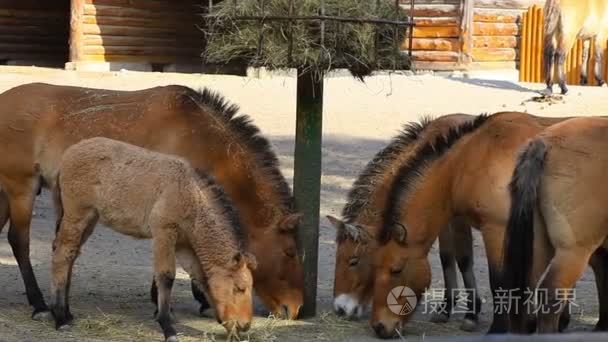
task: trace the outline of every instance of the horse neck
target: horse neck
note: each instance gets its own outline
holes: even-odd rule
[[[422,245],[427,252],[433,243],[439,235],[440,231],[448,224],[452,215],[451,190],[452,174],[450,164],[440,159],[440,160],[433,162],[427,167],[421,176],[419,176],[410,193],[400,200],[401,223],[407,228],[407,235],[408,243]]]

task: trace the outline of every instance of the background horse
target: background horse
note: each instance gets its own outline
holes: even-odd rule
[[[608,3],[604,0],[547,0],[544,9],[544,66],[545,78],[548,92],[552,93],[554,70],[554,65],[557,64],[557,79],[563,95],[569,92],[566,84],[564,67],[567,55],[578,38],[588,39],[595,36],[595,76],[599,85],[603,85],[602,66],[603,57],[608,37]],[[581,80],[586,83],[586,62],[585,61]]]
[[[279,170],[278,161],[268,142],[246,116],[238,115],[238,107],[227,103],[220,95],[205,89],[199,92],[180,86],[167,86],[135,91],[115,91],[35,83],[19,86],[0,94],[0,186],[8,198],[10,211],[10,224],[8,238],[23,278],[29,303],[34,307],[34,318],[44,317],[48,310],[32,270],[29,254],[30,224],[34,199],[41,186],[53,188],[62,154],[70,146],[84,139],[95,137],[107,137],[156,151],[183,157],[195,167],[211,174],[225,190],[236,206],[247,237],[250,250],[256,257],[259,265],[253,273],[255,291],[269,309],[277,314],[286,313],[289,318],[296,318],[303,301],[303,271],[297,251],[295,236],[301,214],[294,213],[294,203],[290,188]],[[0,208],[7,207],[7,203],[1,203]]]
[[[524,113],[508,112],[495,114],[489,117],[481,116],[452,130],[447,134],[419,148],[410,162],[400,168],[391,189],[383,215],[383,226],[378,237],[379,246],[374,257],[374,292],[371,324],[379,337],[390,337],[410,319],[412,311],[400,316],[391,312],[387,305],[387,294],[396,286],[408,286],[419,298],[430,284],[431,276],[428,254],[433,243],[443,228],[452,218],[457,217],[481,231],[487,255],[492,294],[495,299],[501,282],[503,236],[508,219],[510,199],[507,188],[516,162],[517,151],[527,140],[551,125],[564,120],[560,118],[545,118],[532,116]],[[494,317],[489,333],[507,332],[507,312],[495,301]],[[564,316],[562,326],[566,326],[568,317]],[[399,303],[404,304],[405,298],[401,298]]]
[[[326,217],[336,229],[336,257],[334,283],[334,309],[339,315],[360,318],[366,307],[370,306],[373,287],[373,274],[372,263],[376,245],[376,237],[381,228],[381,213],[386,204],[386,196],[400,166],[409,162],[417,147],[427,143],[448,132],[452,128],[470,120],[475,116],[463,114],[449,114],[433,120],[424,117],[420,123],[415,122],[405,125],[400,134],[396,137],[370,161],[354,183],[348,194],[348,200],[342,211],[342,220],[330,216]],[[452,290],[458,288],[457,279],[456,262],[462,273],[466,288],[474,290],[469,293],[475,293],[476,283],[473,268],[472,241],[471,229],[456,219],[439,237],[440,260],[442,265],[446,290],[442,311],[431,319],[436,322],[446,322],[449,318],[455,300],[452,296]],[[471,312],[467,314],[461,329],[466,330],[473,330],[477,325],[481,301],[477,300],[470,300],[471,305],[477,302],[477,308],[471,308]]]
[[[252,277],[250,269],[255,267],[255,261],[244,249],[244,240],[237,214],[224,191],[202,172],[197,173],[185,160],[105,138],[94,138],[81,141],[66,150],[61,161],[56,189],[61,222],[53,247],[51,291],[52,299],[52,310],[58,330],[73,320],[69,308],[69,293],[73,266],[81,247],[92,233],[98,220],[118,232],[137,238],[149,238],[153,239],[154,278],[158,286],[158,320],[167,341],[177,341],[177,335],[170,318],[170,296],[176,270],[176,257],[212,302],[219,322],[230,332],[248,330],[252,319]]]
[[[548,128],[526,146],[519,158],[510,184],[511,204],[509,222],[505,238],[505,285],[516,297],[523,289],[531,287],[542,289],[547,296],[541,300],[538,315],[538,332],[543,333],[553,333],[558,331],[557,318],[561,311],[570,304],[568,294],[584,271],[588,262],[606,255],[608,231],[606,224],[608,217],[605,206],[608,201],[608,193],[601,185],[608,169],[608,118],[575,118]],[[600,282],[607,283],[605,265],[601,273],[596,272],[600,297],[600,317],[595,330],[607,330],[608,318],[605,313],[606,297],[601,295]],[[525,308],[519,303],[519,310],[512,310],[510,331],[521,332],[525,323],[522,313]]]

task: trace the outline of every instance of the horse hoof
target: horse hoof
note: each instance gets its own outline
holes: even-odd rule
[[[430,320],[433,323],[447,323],[449,320],[449,315],[448,315],[444,313],[437,313],[433,315]]]
[[[476,330],[478,325],[478,323],[474,320],[466,318],[465,318],[460,328],[462,330],[468,332],[472,332]]]
[[[179,338],[178,340],[177,336],[173,335],[175,336],[171,336],[166,339],[166,342],[179,342]]]
[[[53,317],[51,312],[47,310],[45,311],[38,311],[33,313],[32,315],[32,319],[38,321],[45,321],[52,320]]]
[[[56,329],[58,331],[62,332],[69,331],[71,329],[71,325],[69,324],[61,324],[63,325],[59,325]]]

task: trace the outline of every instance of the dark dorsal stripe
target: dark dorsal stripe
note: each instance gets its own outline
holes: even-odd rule
[[[252,119],[247,115],[237,115],[239,112],[239,107],[226,101],[223,96],[206,88],[199,90],[197,99],[200,104],[205,106],[215,112],[231,130],[256,156],[257,162],[265,175],[269,175],[269,181],[274,183],[274,187],[282,203],[287,209],[292,210],[294,205],[294,200],[289,187],[284,177],[280,171],[278,159],[273,151],[269,142],[261,133],[257,126],[252,123]]]
[[[351,223],[355,220],[369,201],[370,197],[376,186],[376,179],[384,174],[388,168],[398,157],[400,153],[416,140],[433,119],[425,116],[420,119],[420,122],[411,122],[404,125],[400,133],[395,137],[391,141],[385,148],[378,152],[370,162],[366,166],[353,185],[347,196],[347,202],[342,211],[342,216],[346,222]]]
[[[212,176],[200,169],[196,168],[195,171],[199,178],[199,180],[206,191],[211,191],[213,198],[221,211],[221,214],[227,219],[235,238],[239,243],[243,249],[246,249],[246,236],[239,219],[238,212],[229,197],[221,186],[215,180]]]
[[[384,210],[383,215],[383,224],[378,238],[381,243],[387,242],[391,237],[391,229],[392,225],[400,220],[401,210],[400,200],[405,199],[412,190],[418,179],[424,176],[424,171],[429,164],[442,156],[455,144],[463,137],[474,131],[485,123],[490,116],[486,114],[481,114],[471,121],[463,123],[458,126],[450,128],[447,134],[443,135],[419,148],[409,162],[400,167],[388,195],[387,206]]]

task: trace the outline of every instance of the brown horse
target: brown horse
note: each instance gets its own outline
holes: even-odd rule
[[[360,318],[366,307],[370,305],[373,285],[372,257],[376,247],[376,237],[382,225],[381,212],[386,205],[386,196],[400,165],[407,163],[414,154],[416,147],[433,141],[439,136],[447,133],[450,129],[475,117],[463,114],[451,114],[432,120],[424,117],[420,123],[411,123],[405,126],[400,134],[395,138],[371,160],[355,182],[348,195],[348,200],[342,212],[342,221],[330,215],[327,218],[337,230],[336,239],[337,244],[334,289],[334,309],[340,315]],[[465,286],[475,294],[476,283],[473,271],[472,242],[471,229],[458,220],[451,222],[451,227],[439,235],[440,255],[446,289],[442,311],[431,319],[436,322],[446,322],[454,305],[453,290],[457,288],[457,276],[455,264],[457,263],[463,275]],[[474,330],[481,302],[478,298],[469,302],[478,306],[467,313],[462,328],[466,330]]]
[[[602,66],[603,56],[608,38],[608,3],[604,0],[547,0],[544,9],[544,70],[548,93],[552,93],[554,64],[557,64],[557,79],[563,95],[569,92],[566,84],[564,67],[567,55],[578,38],[588,39],[595,37],[595,62],[595,76],[599,85],[603,85]],[[583,84],[587,83],[586,68],[583,66],[584,72],[581,76]]]
[[[158,286],[158,320],[167,341],[177,341],[177,335],[170,317],[170,295],[175,276],[176,257],[213,304],[218,320],[229,332],[248,331],[252,317],[252,275],[250,269],[255,268],[255,259],[244,250],[244,240],[237,214],[222,188],[202,172],[196,172],[184,159],[151,151],[104,137],[83,140],[67,149],[62,156],[55,192],[61,221],[53,246],[51,291],[52,299],[52,312],[58,329],[66,328],[72,319],[69,307],[69,293],[73,266],[82,246],[91,234],[98,220],[118,232],[137,238],[149,238],[153,239],[154,278]]]
[[[290,189],[278,167],[278,161],[268,142],[246,116],[238,115],[238,108],[225,102],[222,97],[207,90],[199,92],[180,86],[167,86],[135,91],[115,91],[51,85],[38,83],[16,87],[0,95],[0,185],[6,193],[10,209],[10,224],[8,239],[18,263],[24,281],[29,302],[34,308],[34,315],[49,312],[32,271],[29,255],[30,223],[34,198],[40,186],[54,187],[59,161],[65,149],[81,140],[98,136],[126,142],[152,150],[183,157],[196,167],[212,175],[232,199],[239,212],[240,219],[247,234],[249,248],[259,262],[254,274],[254,285],[256,293],[271,311],[278,313],[286,311],[290,318],[295,318],[303,300],[303,273],[296,247],[295,235],[301,215],[293,212],[293,199]],[[1,203],[0,208],[6,207],[7,203]]]
[[[495,299],[500,285],[500,272],[502,264],[502,239],[508,218],[509,202],[508,187],[519,147],[545,128],[564,119],[534,117],[524,113],[505,112],[488,117],[483,115],[452,130],[446,135],[417,149],[416,155],[406,164],[401,167],[388,195],[387,206],[383,213],[383,226],[378,237],[378,246],[374,258],[374,291],[371,324],[379,337],[389,337],[411,317],[411,312],[401,315],[393,313],[387,305],[387,294],[397,286],[408,286],[419,298],[430,284],[431,274],[427,257],[432,244],[442,229],[452,218],[457,217],[480,230],[484,240],[488,262],[492,292]],[[506,332],[507,316],[495,301],[494,319],[489,333]],[[567,324],[568,317],[564,316],[563,327]],[[398,302],[404,304],[405,297]]]
[[[520,295],[521,290],[529,287],[541,289],[546,296],[540,303],[538,314],[538,333],[553,333],[558,331],[557,317],[568,304],[569,292],[581,276],[590,261],[599,254],[606,255],[608,232],[605,204],[608,200],[608,196],[603,188],[598,186],[608,170],[608,158],[605,153],[608,146],[608,118],[575,118],[553,126],[541,133],[527,145],[520,155],[510,184],[511,204],[509,222],[505,238],[505,286],[513,291],[514,296]],[[519,302],[519,310],[511,310],[510,331],[520,332],[525,322],[523,313],[525,309]],[[601,315],[597,327],[605,329],[608,317]],[[606,282],[606,268],[596,276],[600,282]],[[600,296],[600,306],[607,304],[605,296]]]

